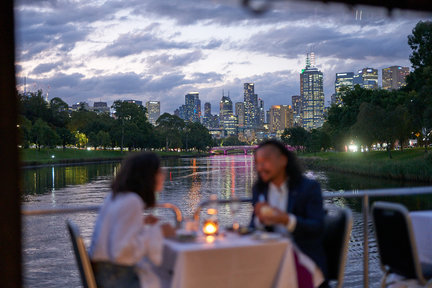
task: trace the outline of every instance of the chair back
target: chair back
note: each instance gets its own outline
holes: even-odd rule
[[[421,284],[425,283],[421,269],[420,263],[418,257],[416,244],[414,238],[411,221],[408,210],[404,206],[400,204],[384,202],[375,202],[372,207],[372,215],[375,228],[376,239],[381,263],[384,269],[391,273],[395,273],[410,279],[418,279]]]
[[[327,280],[337,280],[337,287],[342,287],[344,279],[345,264],[347,256],[350,237],[353,223],[351,210],[339,208],[334,213],[325,215],[324,246],[327,262]]]
[[[86,250],[83,239],[80,234],[78,227],[71,221],[67,219],[66,223],[71,239],[72,244],[77,264],[80,274],[82,282],[84,288],[97,288],[97,287],[92,267],[87,250]]]

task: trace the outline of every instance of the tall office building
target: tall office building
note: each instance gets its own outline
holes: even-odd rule
[[[323,123],[324,119],[323,115],[324,105],[323,78],[323,73],[315,67],[311,66],[315,60],[314,56],[310,54],[307,54],[306,65],[305,70],[304,68],[300,74],[300,93],[302,105],[302,126],[306,129],[313,129],[321,127]]]
[[[223,129],[225,132],[227,136],[232,136],[237,135],[238,129],[237,131],[238,125],[238,121],[237,117],[232,114],[228,115],[225,115],[223,122]]]
[[[226,123],[225,125],[225,121],[231,120],[233,119],[229,119],[231,115],[232,117],[233,115],[233,105],[231,99],[227,96],[223,94],[220,103],[220,112],[219,116],[220,122],[220,126],[225,129]]]
[[[258,121],[257,125],[258,127],[262,127],[264,125],[265,121],[265,117],[264,102],[260,97],[258,100]]]
[[[231,99],[227,96],[223,94],[222,98],[220,102],[220,111],[219,118],[220,116],[220,121],[223,121],[226,116],[229,116],[233,115],[233,105]]]
[[[98,113],[108,113],[110,112],[110,108],[108,107],[107,102],[94,102],[92,110]]]
[[[358,85],[363,88],[368,89],[378,89],[378,70],[373,68],[362,68],[364,69],[358,71],[357,75],[354,75],[353,79],[353,83],[354,85]]]
[[[382,69],[382,88],[386,90],[397,90],[406,85],[406,78],[409,74],[409,67],[396,66],[392,66],[387,68]]]
[[[211,103],[207,102],[204,105],[203,125],[207,127],[211,126],[209,125],[211,120]]]
[[[235,114],[237,117],[238,121],[238,125],[239,127],[243,127],[245,124],[245,109],[244,102],[238,102],[236,103],[235,104]]]
[[[292,106],[288,105],[272,105],[269,111],[269,129],[271,133],[282,133],[285,129],[290,128],[294,126],[293,111]]]
[[[281,112],[280,105],[272,105],[269,111],[269,129],[271,133],[275,133],[279,130],[281,130]]]
[[[199,93],[197,92],[191,92],[187,94],[186,93],[185,97],[184,118],[182,119],[189,121],[196,122],[200,122],[201,114],[201,102],[199,98]]]
[[[292,107],[293,111],[294,125],[301,126],[301,96],[297,95],[293,95],[295,96],[292,96]]]
[[[147,112],[146,112],[148,120],[152,125],[156,125],[156,122],[157,120],[160,116],[160,102],[158,101],[148,101],[147,103],[146,101],[146,106]]]
[[[294,127],[294,115],[293,110],[291,105],[281,105],[281,125],[282,131],[288,128],[290,128]]]
[[[244,95],[245,117],[245,126],[252,128],[254,128],[257,124],[259,118],[258,111],[258,107],[257,94],[255,94],[254,89],[254,83],[244,83]]]
[[[332,96],[332,104],[339,105],[343,104],[342,103],[342,98],[344,89],[348,89],[352,90],[354,87],[354,73],[352,72],[345,72],[341,73],[336,73],[335,82],[335,93],[333,98]]]

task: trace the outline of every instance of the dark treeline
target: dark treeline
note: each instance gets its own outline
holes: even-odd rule
[[[342,152],[351,141],[366,148],[376,143],[387,144],[387,149],[391,158],[390,152],[397,142],[402,150],[408,139],[417,139],[419,145],[423,145],[427,151],[432,129],[432,22],[426,22],[419,22],[408,37],[408,43],[412,50],[410,57],[413,70],[405,81],[407,85],[399,90],[389,91],[380,89],[376,90],[364,89],[357,86],[352,90],[347,89],[342,92],[342,99],[343,105],[334,105],[330,107],[326,120],[322,128],[316,130],[308,131],[298,127],[285,130],[281,140],[291,145],[301,147],[308,152],[315,152],[332,148]]]
[[[149,123],[146,116],[146,109],[142,106],[121,101],[115,101],[112,107],[115,112],[112,118],[108,113],[98,113],[86,110],[82,107],[76,111],[70,111],[67,104],[61,98],[54,98],[48,103],[44,100],[41,89],[34,93],[20,94],[21,113],[20,118],[20,129],[23,147],[26,148],[33,144],[39,148],[44,147],[66,146],[70,145],[80,147],[98,147],[102,148],[115,147],[126,147],[130,150],[150,148],[165,149],[188,149],[205,150],[214,143],[208,130],[199,123],[186,122],[176,116],[166,113],[160,116],[155,127]]]

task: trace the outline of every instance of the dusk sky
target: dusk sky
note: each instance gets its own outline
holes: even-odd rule
[[[180,1],[166,0],[147,1],[143,0],[119,1],[60,1],[45,1],[18,1],[15,8],[17,21],[17,77],[19,91],[23,90],[24,76],[27,76],[27,90],[49,89],[49,98],[60,97],[69,104],[85,100],[92,106],[94,101],[106,101],[110,105],[117,99],[161,100],[161,112],[172,112],[184,102],[184,95],[191,91],[199,91],[201,102],[212,102],[212,113],[219,113],[219,103],[223,90],[228,91],[233,102],[243,101],[243,82],[254,82],[257,95],[264,100],[266,109],[275,104],[291,104],[291,96],[299,94],[299,73],[304,66],[306,52],[315,51],[317,67],[324,72],[324,90],[327,104],[334,89],[335,72],[357,71],[364,67],[382,68],[394,65],[410,66],[407,37],[419,20],[431,19],[431,14],[394,10],[390,18],[386,9],[358,7],[352,10],[343,5],[328,5],[316,3],[280,2],[264,15],[257,17],[249,13],[236,1],[184,0]]]

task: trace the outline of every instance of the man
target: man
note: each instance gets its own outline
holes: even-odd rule
[[[292,235],[294,241],[301,251],[314,261],[324,275],[326,275],[326,259],[322,241],[324,225],[324,217],[323,202],[319,183],[304,177],[294,153],[288,150],[284,144],[275,140],[268,140],[259,145],[255,152],[255,165],[258,175],[258,179],[253,188],[253,199],[254,211],[252,217],[251,226],[265,225],[268,230],[279,231],[288,230]]]

